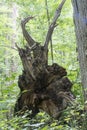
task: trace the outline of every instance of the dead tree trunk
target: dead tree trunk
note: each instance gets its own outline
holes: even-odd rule
[[[70,103],[72,98],[71,90],[72,84],[67,77],[65,77],[67,74],[66,70],[62,67],[55,63],[51,64],[53,65],[48,65],[48,44],[52,36],[53,31],[56,26],[56,22],[58,18],[60,15],[62,7],[65,2],[65,0],[62,0],[61,4],[58,7],[56,11],[52,22],[49,27],[47,34],[46,39],[43,46],[42,46],[32,38],[26,30],[25,27],[26,23],[30,20],[34,18],[35,17],[29,17],[24,19],[21,23],[23,34],[28,44],[29,45],[26,45],[25,49],[20,48],[17,46],[21,60],[22,60],[23,67],[23,71],[22,75],[19,76],[18,85],[20,89],[20,95],[16,103],[15,108],[15,113],[19,114],[27,109],[30,110],[32,110],[32,116],[36,115],[39,111],[41,109],[48,113],[50,115],[55,118],[58,118],[62,110],[66,108],[68,103]]]

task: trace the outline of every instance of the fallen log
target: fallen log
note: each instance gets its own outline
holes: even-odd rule
[[[50,26],[49,27],[47,34],[46,39],[43,46],[42,46],[37,42],[33,39],[27,31],[25,26],[29,20],[33,19],[34,17],[30,16],[32,17],[25,18],[21,23],[21,25],[23,32],[23,34],[27,42],[28,43],[24,49],[19,47],[16,45],[19,52],[19,55],[22,61],[23,69],[22,75],[20,75],[18,81],[18,85],[20,89],[20,94],[15,105],[15,114],[19,114],[18,115],[27,110],[32,110],[32,117],[36,115],[39,111],[41,109],[46,112],[51,116],[58,119],[61,113],[73,99],[73,95],[71,91],[72,84],[70,80],[66,77],[67,75],[66,69],[56,63],[51,64],[53,65],[48,65],[48,44],[51,38],[53,31],[56,26],[56,22],[59,16],[60,16],[61,10],[65,1],[66,0],[62,0],[61,4],[58,7],[56,11],[52,22]]]

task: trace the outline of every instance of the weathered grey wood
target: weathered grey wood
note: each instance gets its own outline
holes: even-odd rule
[[[25,38],[30,47],[31,47],[36,43],[37,43],[30,35],[25,28],[26,23],[30,20],[34,18],[35,17],[30,16],[32,17],[28,17],[24,19],[21,21],[21,25],[23,33],[23,35]]]
[[[79,61],[81,73],[82,84],[84,95],[85,100],[87,100],[87,0],[72,0],[73,10],[74,14],[73,12],[74,16],[73,14],[75,27],[76,37],[77,43],[78,53]]]
[[[49,27],[46,38],[44,45],[46,53],[47,53],[48,48],[48,44],[51,39],[52,35],[53,32],[55,27],[57,26],[56,23],[56,22],[59,17],[61,13],[62,8],[66,0],[62,0],[62,3],[61,1],[60,6],[59,4],[54,15],[52,22]]]

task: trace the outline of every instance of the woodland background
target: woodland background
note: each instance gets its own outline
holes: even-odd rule
[[[47,9],[48,7],[50,20],[51,21],[55,11],[57,7],[61,0],[51,0],[53,1],[48,0],[46,6],[46,1],[44,0],[33,0],[29,1],[25,0],[1,0],[0,3],[0,130],[17,130],[21,129],[26,130],[30,129],[33,130],[33,129],[38,130],[72,130],[77,130],[81,129],[84,130],[85,124],[81,125],[77,123],[80,118],[85,119],[85,115],[83,114],[79,114],[79,110],[82,110],[84,105],[83,98],[83,93],[81,85],[80,74],[78,60],[78,56],[76,46],[76,41],[73,20],[73,11],[71,3],[71,1],[69,0],[66,1],[63,7],[61,15],[57,22],[58,25],[55,30],[53,34],[52,40],[53,42],[53,61],[52,59],[51,52],[51,48],[49,44],[49,64],[52,64],[52,62],[58,63],[66,69],[68,73],[68,77],[72,82],[73,84],[72,91],[76,97],[75,104],[74,102],[73,106],[69,107],[64,111],[62,116],[59,121],[53,119],[48,115],[44,112],[41,111],[36,117],[30,120],[26,118],[26,113],[24,116],[20,117],[13,117],[14,106],[19,93],[19,90],[17,82],[18,81],[18,77],[22,72],[22,64],[15,45],[16,42],[20,47],[24,47],[26,44],[26,42],[22,34],[20,23],[22,19],[28,16],[35,16],[35,20],[30,21],[29,25],[29,27],[27,23],[27,29],[37,41],[43,43],[48,28]]]

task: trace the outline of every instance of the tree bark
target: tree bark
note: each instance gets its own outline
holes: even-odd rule
[[[65,2],[65,0],[62,0],[61,4],[58,7],[55,13],[54,18],[52,22],[49,27],[46,37],[46,39],[43,46],[42,46],[37,42],[35,42],[31,36],[30,36],[25,27],[26,23],[34,17],[29,17],[24,19],[21,23],[24,37],[28,43],[24,49],[20,48],[16,45],[18,49],[20,57],[22,61],[23,67],[23,71],[22,75],[19,76],[18,85],[20,89],[20,94],[15,106],[15,113],[20,114],[27,110],[32,110],[32,117],[36,115],[39,111],[41,109],[48,113],[51,116],[58,119],[63,109],[64,110],[67,106],[68,104],[72,102],[73,98],[73,95],[71,91],[72,84],[70,80],[66,77],[67,75],[65,68],[55,63],[51,64],[53,65],[48,65],[48,45],[52,35],[53,31],[56,26],[56,22],[58,17],[60,16],[61,10]]]
[[[82,84],[84,95],[85,102],[87,99],[87,1],[85,0],[72,0],[73,10],[74,14],[73,12],[74,16],[73,14],[74,18],[75,30],[77,43],[79,62],[80,65],[81,75]]]

